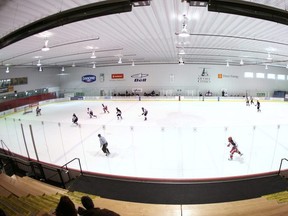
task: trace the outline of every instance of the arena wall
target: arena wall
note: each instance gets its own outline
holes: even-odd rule
[[[36,68],[14,68],[12,73],[0,75],[2,79],[28,76],[28,84],[14,86],[14,91],[23,91],[45,87],[54,92],[57,91],[61,92],[63,96],[72,96],[77,93],[86,96],[114,96],[119,94],[132,93],[143,95],[145,93],[149,93],[154,90],[156,94],[163,96],[175,96],[179,95],[188,96],[198,96],[199,93],[204,94],[209,91],[214,96],[221,96],[223,89],[230,97],[248,95],[256,96],[260,93],[264,93],[261,96],[272,97],[274,91],[287,91],[287,68],[271,67],[266,71],[264,66],[229,66],[231,67],[212,65],[192,65],[186,64],[181,66],[176,64],[159,64],[155,65],[135,65],[134,67],[127,65],[108,67],[87,68],[75,67],[65,68],[66,76],[59,76],[60,68],[44,68],[43,72],[39,72]],[[264,73],[266,78],[244,78],[244,72],[253,72],[255,77],[256,73]],[[280,74],[285,75],[286,80],[267,79],[267,73]],[[92,75],[96,76],[96,81],[88,83],[82,81],[82,77],[86,75]],[[121,74],[120,78],[112,77]],[[206,71],[203,77],[203,70]]]

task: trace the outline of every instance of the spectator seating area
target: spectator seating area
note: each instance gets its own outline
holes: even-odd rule
[[[254,215],[269,216],[273,215],[277,216],[283,215],[287,215],[288,211],[288,192],[284,191],[279,193],[269,195],[258,198],[233,202],[196,205],[171,205],[151,204],[128,202],[102,198],[98,196],[75,191],[73,192],[44,183],[26,176],[22,177],[14,175],[10,177],[2,173],[0,175],[0,207],[8,216],[21,215],[31,215],[38,216],[51,215],[55,210],[61,196],[66,195],[74,202],[76,207],[81,206],[81,196],[87,196],[91,197],[94,203],[95,207],[105,208],[116,212],[122,216],[135,216],[139,215],[144,216],[160,215],[171,216],[189,216],[193,215],[198,216],[202,216],[206,215],[213,216],[219,215],[223,216],[228,215]]]

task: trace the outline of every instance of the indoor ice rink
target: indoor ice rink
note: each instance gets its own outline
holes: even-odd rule
[[[61,166],[75,158],[79,158],[84,171],[114,175],[143,178],[196,179],[205,179],[252,175],[262,173],[267,173],[278,170],[282,158],[287,157],[288,149],[287,133],[288,129],[288,121],[287,116],[288,106],[287,102],[279,101],[261,100],[261,112],[257,112],[256,105],[246,106],[245,99],[212,101],[171,99],[149,100],[135,98],[116,100],[110,100],[77,100],[73,101],[63,99],[53,100],[49,102],[40,102],[41,116],[36,116],[34,107],[33,112],[25,114],[21,111],[0,118],[0,135],[4,144],[10,151],[32,159]],[[232,161],[228,160],[231,147],[227,147],[229,135],[233,137],[244,156],[235,153]],[[98,137],[99,133],[107,139],[111,154],[107,156],[101,151]],[[74,125],[71,120],[74,112],[78,117],[80,126]],[[116,106],[122,111],[123,120],[117,120],[116,113]],[[78,161],[70,163],[68,168],[79,169]],[[92,109],[97,117],[90,118],[87,112],[87,108]],[[148,110],[147,122],[142,114],[142,106]],[[110,113],[103,113],[102,104],[107,105]]]

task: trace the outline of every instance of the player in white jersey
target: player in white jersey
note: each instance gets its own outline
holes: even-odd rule
[[[90,118],[95,117],[97,118],[97,116],[93,114],[93,111],[89,108],[87,108],[87,114],[88,114]]]
[[[106,156],[110,155],[110,152],[108,148],[106,147],[108,147],[108,143],[104,137],[102,136],[100,135],[102,134],[98,134],[99,139],[100,143],[100,147],[102,150],[106,155]]]

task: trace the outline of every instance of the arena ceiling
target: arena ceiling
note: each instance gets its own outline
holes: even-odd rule
[[[186,64],[210,64],[235,66],[252,65],[266,65],[286,68],[288,61],[288,0],[212,0],[208,1],[176,0],[111,0],[105,1],[89,0],[0,0],[0,69],[4,72],[7,67],[36,67],[41,64],[41,67],[80,67],[89,68],[94,66],[99,67],[119,65],[172,64],[177,64],[182,61]],[[49,47],[49,51],[41,51],[45,44]]]

